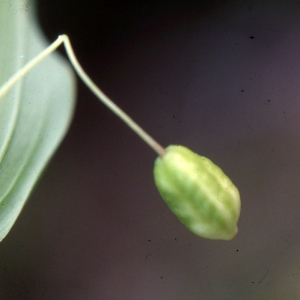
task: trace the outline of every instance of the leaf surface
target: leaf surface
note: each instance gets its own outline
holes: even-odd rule
[[[75,80],[73,71],[67,62],[57,54],[53,53],[37,66],[8,92],[0,101],[0,241],[5,237],[15,222],[40,175],[64,136],[69,126],[73,113],[75,100]],[[0,86],[26,63],[42,51],[48,45],[40,31],[35,16],[32,1],[18,0],[2,0],[0,4]]]

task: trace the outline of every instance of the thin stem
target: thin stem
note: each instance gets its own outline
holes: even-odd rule
[[[98,98],[105,105],[111,110],[129,126],[133,131],[137,133],[139,137],[143,139],[149,146],[161,156],[163,156],[166,152],[164,148],[158,143],[148,134],[134,121],[110,99],[99,89],[85,72],[79,63],[75,55],[69,39],[67,35],[60,35],[55,42],[54,42],[43,51],[37,56],[29,62],[20,70],[7,81],[0,89],[0,98],[4,96],[13,86],[17,81],[21,79],[34,67],[60,46],[64,42],[65,49],[73,67],[79,76],[82,80]]]
[[[22,79],[25,75],[39,63],[55,50],[62,44],[64,40],[61,36],[59,36],[56,41],[55,41],[38,55],[33,59],[27,63],[24,67],[14,74],[0,89],[0,99],[12,88],[14,84],[16,84],[18,80]]]
[[[165,155],[165,149],[148,134],[132,119],[121,109],[109,98],[101,91],[85,72],[79,63],[75,55],[69,39],[67,35],[61,35],[64,41],[64,45],[68,56],[74,68],[78,75],[82,80],[98,98],[105,105],[127,124],[133,131],[137,133],[139,137],[143,139],[149,146],[161,156]]]

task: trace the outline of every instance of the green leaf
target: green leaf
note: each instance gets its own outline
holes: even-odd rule
[[[52,54],[36,67],[20,82],[15,85],[0,101],[0,241],[5,237],[15,222],[41,173],[67,131],[73,113],[75,94],[75,82],[73,72],[67,63],[57,54]],[[0,1],[0,86],[5,83],[8,79],[26,63],[42,51],[48,44],[39,31],[31,1],[13,0],[9,1]]]

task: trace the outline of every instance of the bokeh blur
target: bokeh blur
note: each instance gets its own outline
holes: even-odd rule
[[[166,206],[155,188],[152,171],[156,154],[95,98],[82,83],[78,82],[77,109],[69,132],[35,189],[19,219],[9,234],[0,245],[0,299],[127,300],[200,300],[300,299],[300,218],[300,159],[300,1],[254,1],[128,1],[38,0],[38,9],[41,25],[50,43],[61,33],[68,33],[80,61],[87,72],[104,91],[162,145],[181,144],[211,159],[224,170],[241,191],[242,209],[237,238],[231,241],[211,241],[200,238],[187,231]]]

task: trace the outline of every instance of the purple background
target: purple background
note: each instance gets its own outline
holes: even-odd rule
[[[0,299],[88,299],[140,300],[285,299],[300,299],[299,210],[300,178],[300,5],[298,1],[154,1],[151,5],[146,1],[90,1],[44,1],[40,2],[40,18],[49,39],[54,40],[58,33],[68,33],[83,66],[100,87],[162,145],[182,144],[211,159],[222,168],[239,188],[242,199],[242,210],[237,238],[229,242],[204,240],[187,231],[165,205],[155,188],[152,173],[155,153],[97,100],[83,85],[79,82],[77,109],[70,131],[39,182],[20,217],[10,233],[0,245]]]

